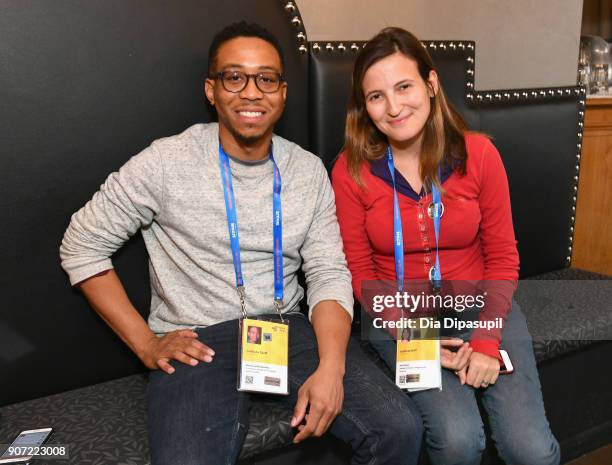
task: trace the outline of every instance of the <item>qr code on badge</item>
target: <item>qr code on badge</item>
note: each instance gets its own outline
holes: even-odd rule
[[[406,376],[404,375],[400,375],[399,378],[399,382],[400,384],[404,384],[406,381]]]
[[[253,384],[253,377],[251,376],[245,376],[245,384]]]
[[[271,342],[272,340],[272,333],[264,333],[263,338],[264,342]]]

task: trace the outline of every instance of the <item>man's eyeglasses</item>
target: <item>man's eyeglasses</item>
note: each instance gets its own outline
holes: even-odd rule
[[[284,77],[280,73],[272,72],[265,72],[254,74],[248,74],[241,71],[221,71],[209,77],[212,79],[220,79],[225,90],[229,92],[236,93],[243,91],[247,87],[249,79],[254,79],[257,88],[264,93],[273,93],[278,91],[282,82],[284,81]]]

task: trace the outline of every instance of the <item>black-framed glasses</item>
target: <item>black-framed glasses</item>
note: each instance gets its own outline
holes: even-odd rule
[[[220,79],[225,90],[229,92],[236,93],[243,91],[247,87],[249,79],[253,79],[258,89],[264,93],[273,93],[279,90],[284,78],[280,73],[274,72],[264,72],[253,74],[248,74],[241,71],[221,71],[209,77],[212,79]]]

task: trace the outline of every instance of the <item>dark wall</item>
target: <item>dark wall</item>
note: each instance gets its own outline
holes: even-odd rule
[[[226,2],[194,0],[169,1],[155,0],[6,0],[0,3],[0,156],[3,178],[0,188],[0,203],[4,216],[0,236],[2,307],[0,322],[0,405],[127,375],[143,368],[137,359],[112,333],[77,291],[72,290],[59,262],[58,248],[71,215],[90,198],[107,176],[154,139],[178,133],[194,123],[210,121],[214,116],[208,111],[203,93],[208,48],[214,32],[229,23],[241,19],[258,22],[276,34],[283,45],[289,85],[287,111],[277,130],[281,135],[307,146],[307,57],[298,53],[297,33],[302,29],[290,23],[295,13],[290,13],[279,0],[258,0],[256,9],[250,0]],[[149,304],[147,257],[139,234],[113,260],[136,306],[146,316]]]

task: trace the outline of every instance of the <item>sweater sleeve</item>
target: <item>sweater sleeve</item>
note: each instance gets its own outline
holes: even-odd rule
[[[490,140],[486,139],[480,163],[480,189],[479,202],[481,213],[481,221],[479,233],[485,267],[484,272],[485,307],[480,319],[490,321],[500,316],[504,322],[512,304],[512,297],[517,285],[519,260],[513,226],[508,182],[505,170],[499,153]],[[499,346],[501,339],[501,332],[483,329],[475,329],[472,335],[471,344],[475,351],[489,355],[499,359]]]
[[[361,285],[364,280],[379,280],[372,257],[373,253],[367,233],[365,224],[366,216],[366,210],[360,195],[360,189],[349,173],[345,154],[341,154],[332,171],[332,183],[336,198],[338,219],[349,269],[352,275],[353,291],[359,300],[362,301],[362,292]]]
[[[307,300],[309,308],[309,319],[312,315],[312,311],[317,304],[324,300],[336,300],[353,318],[353,296],[351,290],[351,278],[343,251],[342,244],[337,218],[333,191],[326,171],[321,161],[317,160],[312,186],[317,197],[315,210],[313,218],[300,252],[303,259],[303,270],[305,274],[307,289]]]
[[[149,225],[162,208],[163,174],[161,158],[155,149],[151,146],[132,158],[117,172],[110,174],[100,189],[87,204],[74,214],[64,235],[60,248],[61,265],[68,275],[72,286],[88,278],[113,267],[110,257],[134,234],[142,227]]]

